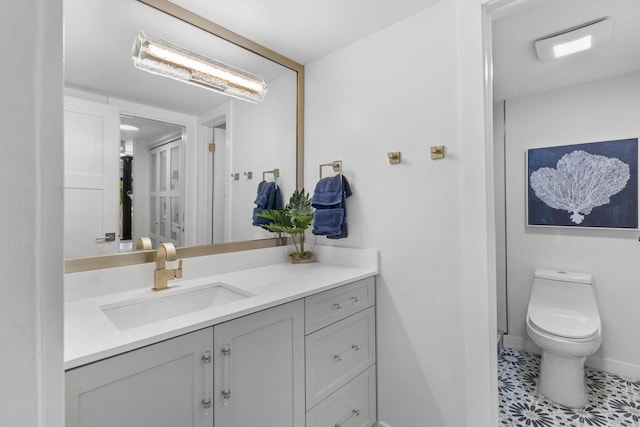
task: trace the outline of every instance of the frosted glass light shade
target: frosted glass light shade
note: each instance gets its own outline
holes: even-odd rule
[[[141,30],[135,39],[132,49],[132,58],[136,67],[143,70],[209,89],[233,97],[254,103],[262,102],[267,91],[267,86],[262,77],[250,73],[188,50]]]

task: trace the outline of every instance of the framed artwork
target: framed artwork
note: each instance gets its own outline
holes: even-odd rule
[[[527,226],[547,226],[634,229],[638,229],[638,138],[541,148],[527,150]]]

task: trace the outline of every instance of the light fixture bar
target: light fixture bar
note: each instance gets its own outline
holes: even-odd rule
[[[136,67],[143,70],[209,89],[230,96],[254,103],[262,102],[266,93],[267,86],[263,78],[191,51],[164,40],[154,35],[141,31],[133,42],[132,57]]]
[[[569,55],[601,45],[607,42],[612,38],[613,26],[612,20],[608,18],[603,19],[593,22],[538,40],[534,43],[538,57],[542,61],[548,61]]]

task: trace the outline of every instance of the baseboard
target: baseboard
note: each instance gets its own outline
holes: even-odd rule
[[[586,359],[585,365],[594,369],[610,373],[635,381],[640,381],[640,366],[618,361],[591,356]]]
[[[591,356],[586,359],[585,365],[591,368],[613,374],[636,381],[640,380],[640,366],[610,359],[606,359],[595,356]],[[541,354],[542,352],[540,348],[530,340],[526,340],[521,337],[510,335],[504,335],[503,340],[504,347],[524,351],[535,354]]]
[[[526,340],[521,337],[513,335],[507,334],[503,336],[503,346],[507,348],[524,351],[535,354],[541,354],[542,352],[540,348],[535,344],[529,340]]]
[[[379,421],[372,427],[391,427],[390,425],[385,423],[381,421]]]

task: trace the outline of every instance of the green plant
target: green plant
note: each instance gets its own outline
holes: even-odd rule
[[[272,220],[266,226],[270,231],[277,232],[280,236],[284,233],[290,235],[293,241],[296,253],[300,257],[305,257],[306,252],[304,248],[305,236],[305,230],[311,225],[313,218],[313,209],[311,206],[311,200],[308,193],[305,194],[303,187],[301,190],[296,190],[290,198],[288,203],[284,208],[276,210],[265,210],[256,215]]]

